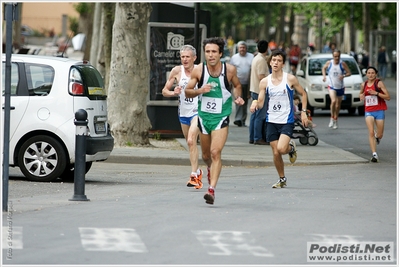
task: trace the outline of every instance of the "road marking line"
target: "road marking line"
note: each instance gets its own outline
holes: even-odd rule
[[[144,253],[149,252],[139,236],[134,229],[114,228],[88,228],[80,227],[79,230],[81,238],[81,242],[85,250],[90,251],[120,251],[136,253]]]
[[[358,238],[363,236],[344,235],[340,235],[322,234],[317,234],[313,233],[315,234],[306,234],[312,237],[314,239],[311,241],[314,241],[333,244],[340,243],[338,242],[345,243],[358,243],[360,242]]]
[[[274,257],[273,253],[272,253],[267,249],[261,246],[256,245],[256,240],[252,238],[250,232],[232,231],[210,231],[205,230],[201,231],[192,231],[203,246],[208,250],[208,254],[213,255],[222,255],[226,256],[237,255],[250,255],[262,257]]]
[[[3,226],[2,229],[2,248],[5,249],[23,249],[23,238],[22,240],[23,234],[23,227],[19,227],[10,225],[8,226]]]

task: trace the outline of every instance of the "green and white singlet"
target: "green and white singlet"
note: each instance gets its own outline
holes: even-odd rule
[[[201,125],[201,129],[203,133],[209,133],[214,130],[222,128],[222,125],[225,120],[228,119],[232,111],[232,100],[231,89],[228,82],[227,77],[226,65],[224,62],[222,65],[222,70],[219,77],[212,77],[209,73],[208,69],[206,66],[206,62],[204,62],[202,76],[198,84],[198,88],[202,87],[205,84],[211,84],[212,88],[210,92],[200,95],[198,99],[198,108],[199,122]]]

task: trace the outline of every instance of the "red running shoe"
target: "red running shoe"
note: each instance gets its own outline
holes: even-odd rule
[[[206,194],[204,195],[204,199],[205,199],[207,204],[212,204],[213,206],[215,197],[214,189],[212,188],[208,188],[208,190]]]

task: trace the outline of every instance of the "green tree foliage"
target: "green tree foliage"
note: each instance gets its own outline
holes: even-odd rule
[[[278,10],[282,4],[278,3],[251,3],[235,2],[231,3],[223,2],[210,3],[206,2],[207,3],[201,3],[201,9],[210,11],[212,15],[211,27],[210,31],[212,36],[227,35],[231,35],[232,26],[244,29],[247,27],[255,27],[265,23],[265,14],[269,12],[270,16],[269,19],[272,25],[276,25],[276,22],[280,20]]]
[[[294,14],[306,16],[309,27],[318,26],[314,18],[320,11],[324,22],[322,32],[324,38],[328,39],[341,31],[344,24],[352,19],[352,6],[353,8],[353,20],[355,29],[362,30],[362,2],[302,2],[280,3],[267,3],[235,2],[231,3],[223,2],[210,3],[206,2],[201,4],[201,9],[212,11],[211,31],[211,35],[218,35],[222,34],[226,35],[231,34],[230,31],[234,25],[236,28],[255,27],[264,24],[266,19],[269,20],[270,26],[278,28],[283,22],[283,18],[280,17],[280,10],[282,6],[293,7]],[[375,2],[366,3],[372,11],[370,21],[370,29],[392,30],[396,29],[397,16],[396,12],[398,3],[394,2],[381,3]],[[266,13],[271,14],[266,18]],[[291,8],[287,8],[287,11]]]
[[[73,33],[74,34],[78,33],[78,27],[79,25],[78,18],[74,17],[69,17],[71,16],[68,17],[69,21],[69,28]]]
[[[81,15],[86,15],[91,12],[92,12],[92,9],[90,3],[86,3],[82,2],[74,5],[76,11]]]

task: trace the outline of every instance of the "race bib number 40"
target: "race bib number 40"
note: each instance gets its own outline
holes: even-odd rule
[[[201,111],[209,113],[220,114],[222,111],[222,99],[220,98],[202,97],[201,107]]]

